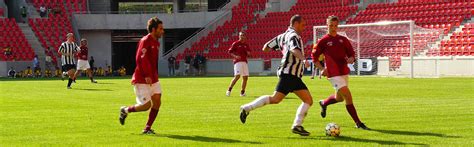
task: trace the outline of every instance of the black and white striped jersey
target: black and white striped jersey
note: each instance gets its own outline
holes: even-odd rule
[[[75,64],[75,60],[74,57],[77,52],[81,50],[80,49],[78,45],[76,43],[72,42],[71,43],[67,42],[63,42],[59,48],[58,52],[62,53],[61,60],[62,65],[71,64]]]
[[[303,76],[304,62],[305,61],[299,59],[291,53],[291,50],[298,49],[302,52],[304,57],[304,55],[303,42],[301,38],[297,33],[292,27],[289,27],[287,31],[285,33],[281,34],[274,38],[268,43],[267,47],[271,48],[274,50],[281,50],[281,51],[283,55],[280,66],[277,72],[278,75],[289,74],[287,75],[292,75],[296,76],[300,78]]]

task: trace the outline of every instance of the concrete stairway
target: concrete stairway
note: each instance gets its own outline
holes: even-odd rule
[[[30,44],[35,53],[38,57],[39,63],[40,61],[40,66],[43,70],[45,67],[45,50],[41,45],[41,44],[38,40],[38,39],[29,25],[24,23],[18,23],[18,24],[25,36],[27,40]]]

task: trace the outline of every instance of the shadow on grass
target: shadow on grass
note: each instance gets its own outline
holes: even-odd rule
[[[398,141],[386,140],[379,140],[369,139],[357,138],[346,136],[342,136],[335,138],[331,137],[321,138],[321,140],[341,141],[349,142],[353,142],[370,143],[376,143],[380,145],[416,145],[427,146],[427,144],[417,143],[407,143]]]
[[[94,83],[96,84],[103,85],[101,84],[105,85],[108,84],[106,85],[110,84],[114,84],[116,83],[111,83],[101,82],[97,82],[99,83]]]
[[[455,138],[462,138],[459,136],[451,136],[443,134],[438,133],[420,132],[407,131],[391,130],[373,129],[369,131],[373,131],[386,134],[402,135],[417,136],[431,136],[438,137]]]
[[[380,145],[414,145],[427,146],[427,144],[417,143],[407,143],[398,141],[386,140],[379,140],[371,139],[357,138],[346,136],[333,137],[319,136],[309,136],[305,137],[301,136],[296,136],[298,137],[263,137],[266,138],[287,139],[307,140],[325,140],[339,142],[352,142],[371,143],[376,143]]]
[[[91,89],[87,88],[81,89],[74,89],[73,87],[73,90],[78,90],[91,91],[112,91],[114,90],[106,89]]]
[[[192,141],[207,142],[213,142],[230,143],[239,143],[256,144],[263,144],[260,142],[248,141],[244,141],[232,139],[220,138],[213,137],[199,136],[188,136],[180,135],[162,134],[158,134],[155,136],[160,137],[164,137],[173,139],[186,140]]]

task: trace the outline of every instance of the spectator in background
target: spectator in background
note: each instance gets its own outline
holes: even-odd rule
[[[29,65],[25,71],[24,69],[24,76],[27,77],[32,77],[33,76],[33,72],[30,66]]]
[[[174,68],[175,68],[176,75],[180,75],[180,68],[179,70],[180,66],[180,61],[176,60],[175,59],[175,64]]]
[[[40,10],[40,15],[41,17],[45,17],[47,15],[47,11],[45,6],[41,6],[39,10]]]
[[[62,73],[63,72],[59,69],[60,68],[56,66],[55,69],[55,75],[53,76],[57,77],[61,77]]]
[[[126,74],[126,68],[123,66],[121,66],[118,71],[120,76],[125,76]]]
[[[174,76],[175,74],[175,66],[174,68],[176,59],[172,54],[168,59],[168,67],[169,71],[168,76]]]
[[[47,53],[45,57],[45,66],[46,66],[45,70],[51,70],[52,63],[52,59],[50,55],[50,54]]]
[[[37,67],[39,68],[35,69],[35,75],[33,75],[37,78],[42,77],[42,75],[41,70],[42,72],[41,68]]]
[[[96,71],[98,76],[104,76],[105,72],[102,67],[99,67],[97,71]]]
[[[22,19],[23,23],[26,23],[26,19],[28,11],[27,13],[27,7],[23,6],[20,8],[21,14],[21,15],[23,19],[23,21]]]
[[[12,50],[10,46],[9,48],[7,45],[7,47],[2,50],[4,50],[4,54],[7,59],[9,59],[10,58],[12,54]]]
[[[16,71],[12,68],[14,67],[11,67],[8,72],[8,77],[13,78],[17,77],[16,76]]]
[[[39,56],[35,55],[33,61],[33,68],[36,73],[36,69],[37,71],[40,67],[39,66],[39,62],[38,57]]]
[[[194,58],[192,64],[193,62],[192,66],[193,66],[195,70],[194,75],[199,75],[200,71],[199,67],[199,63],[200,59],[199,61],[200,56],[199,53],[196,53],[195,57]]]
[[[184,74],[185,76],[189,74],[190,72],[190,66],[192,59],[192,55],[191,57],[188,53],[185,57],[185,70]]]
[[[113,71],[111,66],[106,66],[108,67],[106,72],[105,73],[106,75],[104,76],[112,76],[113,75]]]
[[[50,69],[45,69],[44,73],[44,77],[49,77],[47,78],[52,77],[52,73]]]
[[[201,71],[200,74],[205,75],[206,71],[206,64],[207,60],[205,56],[204,55],[200,55],[200,60],[199,67]]]
[[[90,67],[93,72],[94,72],[95,69],[94,64],[95,60],[94,60],[93,56],[91,56],[89,62]]]

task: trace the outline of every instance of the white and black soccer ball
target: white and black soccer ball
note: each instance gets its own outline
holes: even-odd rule
[[[329,123],[328,125],[327,123],[325,130],[326,136],[330,136],[335,137],[339,136],[341,131],[340,132],[340,128],[337,124],[333,123]]]

